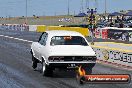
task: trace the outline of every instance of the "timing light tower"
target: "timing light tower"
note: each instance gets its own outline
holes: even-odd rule
[[[95,34],[96,22],[96,16],[98,3],[97,0],[94,0],[94,4],[95,2],[94,7],[96,8],[92,9],[89,8],[90,6],[86,9],[89,10],[87,12],[89,16],[88,17],[88,28],[90,32],[91,35],[90,35],[92,39],[92,43],[90,44],[94,45],[94,38]],[[89,0],[87,0],[88,5],[89,4]]]

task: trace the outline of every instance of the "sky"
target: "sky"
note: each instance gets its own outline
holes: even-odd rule
[[[28,16],[32,16],[34,15],[38,16],[59,15],[66,15],[68,12],[68,0],[27,0],[27,11]],[[12,16],[10,17],[19,16],[25,16],[26,14],[26,0],[0,0],[0,17],[7,17]],[[96,7],[98,13],[104,13],[105,9],[105,0],[97,0],[96,4],[95,1],[95,0],[69,0],[69,7],[70,13],[71,15],[76,14],[78,14],[81,10],[82,12],[82,5],[83,5],[83,9],[85,13],[87,9],[85,8],[89,6],[91,9]],[[123,10],[132,10],[132,0],[106,0],[107,4],[107,12],[111,13],[112,12]],[[89,3],[86,3],[86,1],[89,1]],[[81,2],[83,1],[83,3]]]

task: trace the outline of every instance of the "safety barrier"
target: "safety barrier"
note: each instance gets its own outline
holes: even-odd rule
[[[88,28],[73,27],[68,27],[54,26],[39,25],[27,25],[13,24],[3,24],[5,25],[0,25],[0,29],[5,30],[11,30],[26,31],[30,31],[43,32],[47,30],[64,30],[75,31],[80,33],[85,36],[89,36],[89,32]]]
[[[37,29],[37,25],[29,25],[29,31],[36,31]]]
[[[52,26],[38,25],[29,25],[29,31],[43,32],[47,30],[64,30],[75,31],[80,33],[85,36],[89,36],[89,30],[87,28],[73,27],[66,27],[56,26]]]
[[[98,60],[104,63],[118,66],[122,66],[127,68],[131,68],[132,70],[132,50],[126,50],[122,49],[114,48],[105,47],[92,45],[93,48],[96,53]]]
[[[37,25],[37,29],[36,32],[45,32],[46,30],[46,26],[44,25]]]
[[[47,30],[66,30],[75,31],[80,33],[85,36],[89,36],[89,32],[88,28],[84,28],[76,27],[66,27],[54,26],[49,26],[48,25]]]
[[[19,24],[0,24],[0,29],[3,30],[9,30],[22,31],[29,31],[29,25],[21,24],[23,25]]]
[[[115,40],[128,41],[132,41],[132,28],[122,28],[110,27],[107,27],[103,28],[99,28],[95,29],[95,36],[96,38],[109,39]]]

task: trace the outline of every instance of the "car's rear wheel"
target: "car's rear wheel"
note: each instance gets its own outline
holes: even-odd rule
[[[92,74],[92,69],[95,65],[95,63],[90,63],[92,64],[85,65],[81,67],[85,70],[87,76],[87,74]]]
[[[42,62],[42,72],[43,76],[52,76],[53,74],[53,72],[52,68],[51,68],[47,65],[46,64],[44,60]]]
[[[86,80],[84,76],[80,76],[79,74],[76,74],[76,77],[77,83],[82,84],[84,84]]]
[[[91,74],[92,74],[92,68],[90,68],[84,67],[84,69],[86,73],[86,75]]]

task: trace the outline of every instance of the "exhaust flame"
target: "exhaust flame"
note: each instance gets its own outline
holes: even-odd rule
[[[85,76],[86,72],[85,71],[82,67],[81,65],[78,70],[79,75],[81,76]]]

